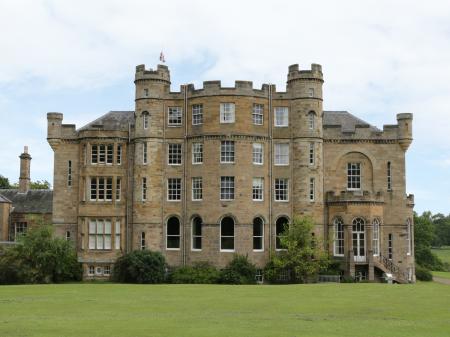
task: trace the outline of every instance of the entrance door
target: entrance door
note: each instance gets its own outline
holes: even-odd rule
[[[355,262],[366,262],[365,251],[365,223],[363,219],[359,218],[354,218],[352,225],[352,239],[354,259]]]

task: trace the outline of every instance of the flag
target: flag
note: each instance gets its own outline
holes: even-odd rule
[[[163,53],[161,50],[160,57],[160,61],[164,63],[165,63],[165,58]]]

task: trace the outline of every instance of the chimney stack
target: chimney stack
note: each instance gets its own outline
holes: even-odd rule
[[[19,193],[27,193],[30,187],[30,163],[32,158],[28,152],[28,146],[24,146],[24,152],[19,156],[20,160],[20,167],[19,188]]]

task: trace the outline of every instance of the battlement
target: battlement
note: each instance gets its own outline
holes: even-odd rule
[[[136,66],[135,81],[142,80],[151,80],[162,81],[168,83],[170,86],[170,73],[169,68],[165,65],[160,65],[162,64],[157,65],[157,69],[156,70],[150,69],[146,70],[145,68],[145,64],[141,64],[141,65]]]
[[[263,84],[260,90],[253,87],[253,81],[248,81],[236,80],[234,87],[223,87],[220,80],[215,80],[213,81],[203,81],[203,88],[196,89],[194,84],[187,85],[187,89],[189,97],[203,96],[226,95],[247,96],[266,97],[268,96],[269,84]]]
[[[374,193],[369,192],[371,191],[365,191],[360,190],[356,191],[340,191],[340,193],[336,193],[335,191],[326,191],[326,200],[328,204],[339,203],[384,203],[384,199],[383,195],[381,191]]]
[[[290,81],[299,80],[318,80],[322,82],[323,82],[323,79],[322,66],[318,64],[313,63],[310,70],[300,70],[298,64],[294,64],[289,66],[288,71],[288,84]]]

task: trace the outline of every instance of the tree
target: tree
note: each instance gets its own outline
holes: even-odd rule
[[[39,180],[35,181],[31,181],[30,184],[30,189],[34,190],[41,189],[47,190],[51,188],[51,184],[46,180]],[[17,189],[18,189],[19,185],[19,183],[15,183],[10,186],[10,188]]]
[[[415,259],[417,264],[425,268],[433,270],[443,270],[443,263],[431,250],[432,245],[435,240],[435,234],[434,229],[433,218],[431,212],[425,212],[419,216],[414,212],[414,232],[415,254]]]
[[[149,250],[136,250],[122,256],[116,260],[113,273],[113,279],[118,282],[129,283],[161,283],[165,281],[166,264],[164,256],[158,252],[153,252]]]
[[[11,187],[10,182],[9,184],[9,180],[8,178],[1,175],[0,176],[0,189],[10,189]]]
[[[284,235],[280,238],[281,244],[285,249],[276,254],[274,253],[266,268],[265,274],[268,279],[275,282],[281,271],[289,271],[291,282],[300,283],[307,283],[314,279],[321,270],[325,270],[330,264],[329,256],[322,239],[313,234],[314,222],[310,217],[294,217],[293,222],[285,226]]]

